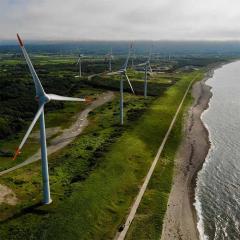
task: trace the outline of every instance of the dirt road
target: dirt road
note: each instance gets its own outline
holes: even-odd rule
[[[84,110],[79,113],[76,122],[72,124],[69,128],[63,130],[62,133],[51,141],[47,148],[48,152],[48,156],[49,155],[61,149],[66,146],[70,143],[80,134],[81,134],[84,129],[88,124],[88,120],[87,118],[89,113],[98,107],[112,100],[114,96],[114,93],[110,91],[107,92],[102,94],[94,101]],[[40,148],[36,153],[27,159],[23,162],[13,167],[8,169],[1,172],[0,171],[0,176],[6,174],[24,166],[37,161],[41,159],[41,157]],[[48,136],[51,136],[50,132]],[[54,128],[55,132],[56,128]]]

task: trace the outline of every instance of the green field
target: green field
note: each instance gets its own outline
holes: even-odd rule
[[[150,181],[147,189],[143,197],[138,210],[134,219],[129,229],[129,231],[126,237],[127,240],[149,239],[153,240],[154,239],[159,240],[161,236],[163,221],[164,217],[167,207],[168,197],[171,190],[174,164],[175,155],[180,144],[182,139],[182,134],[183,120],[189,106],[192,102],[192,98],[189,92],[187,97],[173,129],[167,141],[164,149]],[[200,75],[197,79],[199,80]]]
[[[49,166],[53,203],[48,206],[38,206],[41,197],[40,163],[30,165],[16,171],[1,178],[0,183],[9,186],[16,194],[19,200],[17,206],[0,205],[0,216],[2,220],[0,228],[1,238],[6,239],[112,239],[118,228],[124,221],[130,207],[141,183],[171,122],[172,118],[189,83],[195,77],[201,79],[203,75],[202,70],[190,73],[180,73],[174,76],[175,84],[161,92],[162,96],[158,97],[149,97],[147,101],[141,97],[125,94],[125,114],[126,124],[122,127],[118,125],[119,120],[118,97],[112,102],[107,104],[93,112],[90,117],[90,124],[84,133],[66,148],[50,157]],[[129,239],[157,239],[161,231],[161,225],[166,207],[167,199],[171,184],[174,157],[181,138],[181,133],[183,110],[172,133],[162,158],[158,165],[139,211],[128,236]],[[185,104],[185,108],[191,102],[190,94]],[[153,207],[147,213],[147,207],[150,203]],[[145,225],[149,226],[149,231],[142,230]]]

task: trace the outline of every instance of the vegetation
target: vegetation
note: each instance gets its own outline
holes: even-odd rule
[[[140,204],[139,208],[133,221],[131,225],[128,233],[126,238],[127,240],[150,239],[160,239],[161,235],[164,217],[167,207],[168,199],[171,189],[173,173],[175,154],[181,141],[182,137],[182,129],[184,113],[186,113],[187,108],[190,104],[192,99],[190,94],[188,94],[182,109],[177,120],[173,129],[167,141],[161,157],[157,165],[150,181],[147,189]]]
[[[130,207],[147,172],[156,154],[158,148],[168,128],[178,106],[188,85],[194,77],[197,81],[203,77],[204,67],[215,62],[224,60],[222,58],[210,57],[175,56],[173,60],[154,58],[151,65],[155,68],[166,67],[166,71],[159,73],[152,73],[148,75],[148,99],[142,98],[144,72],[129,69],[128,73],[137,95],[132,95],[126,82],[124,86],[124,126],[119,126],[119,76],[106,74],[107,62],[103,55],[92,58],[86,56],[82,66],[84,74],[81,80],[77,77],[78,69],[75,55],[61,55],[53,53],[52,46],[48,55],[43,51],[33,57],[33,61],[46,92],[72,96],[91,96],[95,98],[98,94],[109,89],[116,91],[114,100],[97,109],[90,113],[88,126],[83,133],[72,143],[49,157],[49,166],[51,190],[53,201],[51,205],[41,206],[41,169],[40,162],[28,165],[11,173],[1,177],[0,182],[13,190],[19,200],[16,206],[0,204],[0,231],[1,239],[32,239],[112,239],[120,227],[124,223]],[[37,105],[34,101],[34,87],[26,66],[21,55],[0,54],[0,102],[0,171],[20,163],[37,151],[39,146],[35,140],[28,141],[22,154],[16,162],[10,161],[12,152],[19,143],[37,109]],[[174,162],[174,157],[181,139],[182,120],[186,109],[191,102],[191,98],[189,94],[179,117],[169,138],[163,153],[136,215],[126,239],[159,239],[161,233],[164,214],[166,210],[168,197],[171,187]],[[59,103],[49,103],[46,110],[46,127],[56,127],[67,128],[76,118],[76,113],[85,108],[86,104]],[[116,71],[125,60],[125,56],[121,56],[114,59],[113,67]],[[135,60],[135,64],[145,61],[146,57],[142,56]],[[102,73],[93,77],[88,80],[87,75]],[[37,126],[34,131],[38,130]]]
[[[2,64],[0,74],[0,89],[1,87],[0,98],[1,103],[0,110],[0,122],[2,123],[0,126],[0,138],[5,139],[6,137],[18,132],[25,126],[26,121],[32,120],[33,117],[37,109],[37,105],[35,101],[35,92],[32,80],[28,73],[28,70],[25,65],[21,64],[15,65],[6,65]],[[56,71],[57,65],[54,73],[48,74],[51,70],[44,65],[44,71],[38,64],[36,67],[43,85],[47,92],[53,92],[57,94],[76,95],[82,95],[84,91],[79,91],[79,89],[83,89],[83,83],[73,77],[68,73],[60,73]],[[47,112],[49,112],[58,109],[63,109],[65,105],[63,102],[54,102],[47,105]]]
[[[72,144],[50,158],[50,179],[54,202],[48,206],[38,206],[41,197],[39,191],[41,187],[40,164],[32,164],[16,171],[1,178],[0,182],[8,186],[15,191],[20,202],[14,207],[0,204],[2,223],[0,227],[1,237],[7,239],[112,239],[118,228],[124,220],[130,206],[138,190],[138,187],[146,173],[156,153],[158,147],[167,129],[186,88],[189,83],[197,73],[200,79],[202,74],[195,72],[191,73],[180,73],[174,76],[178,80],[171,83],[176,84],[166,90],[161,97],[149,97],[147,101],[138,96],[133,96],[125,93],[125,115],[126,123],[123,127],[119,126],[118,97],[112,102],[95,111],[91,115],[91,123],[84,133]],[[169,165],[164,161],[159,162],[158,170],[167,169],[161,176],[162,188],[168,193],[171,183],[171,175],[173,164],[173,157],[179,141],[182,124],[178,124],[175,130],[178,134],[173,142],[165,151],[164,159],[169,155]],[[161,211],[167,206],[163,204]],[[109,80],[109,85],[113,84]]]

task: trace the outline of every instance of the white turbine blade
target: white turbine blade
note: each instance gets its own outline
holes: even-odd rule
[[[76,65],[78,65],[80,61],[80,56],[77,61]]]
[[[26,50],[24,46],[23,42],[18,34],[17,33],[17,37],[21,48],[26,61],[30,71],[35,85],[36,93],[39,96],[46,94],[45,93],[40,81],[35,70],[33,66]]]
[[[128,82],[131,89],[133,93],[134,94],[135,94],[134,90],[128,77],[126,73],[124,75]]]
[[[116,72],[112,72],[106,74],[109,76],[114,75],[119,75],[123,72],[117,71]]]
[[[148,62],[149,61],[150,62],[152,55],[152,50],[153,46],[152,44],[149,52]]]
[[[126,70],[127,68],[130,55],[130,52],[129,52],[125,62],[122,68],[122,69]]]
[[[47,96],[48,96],[50,100],[63,101],[78,101],[82,102],[86,101],[86,99],[80,98],[67,97],[54,94],[47,94]]]
[[[14,158],[15,161],[16,158],[18,154],[19,156],[20,152],[20,151],[25,143],[33,128],[37,121],[40,116],[41,112],[42,113],[44,106],[43,104],[38,110],[32,122],[25,135],[17,150],[16,151]]]
[[[150,51],[149,56],[147,61],[150,62],[151,58],[151,53]]]
[[[152,69],[150,63],[149,64],[149,69],[151,73],[152,71]]]
[[[137,66],[146,66],[146,63],[140,63],[142,64],[138,64]]]
[[[130,56],[132,47],[132,43],[129,48],[128,55],[124,64],[121,69],[126,70],[128,65],[128,63]]]

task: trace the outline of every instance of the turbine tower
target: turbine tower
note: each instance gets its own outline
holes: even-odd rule
[[[15,155],[13,159],[15,160],[26,141],[38,119],[40,119],[40,132],[41,154],[42,171],[43,193],[43,204],[50,204],[52,201],[50,194],[49,176],[48,169],[47,149],[46,142],[46,132],[45,128],[44,109],[45,104],[52,100],[61,101],[77,101],[81,102],[86,100],[85,99],[79,98],[74,98],[61,96],[53,94],[46,94],[39,79],[26,50],[24,46],[23,42],[17,33],[17,37],[24,56],[32,76],[34,82],[36,93],[36,98],[35,98],[39,105],[39,107],[37,112],[21,143],[16,151]]]
[[[134,95],[135,93],[132,86],[130,81],[126,72],[127,70],[128,63],[130,55],[130,48],[128,54],[128,55],[126,60],[124,64],[119,70],[117,73],[121,76],[120,83],[120,122],[122,126],[123,124],[123,82],[125,78],[127,80],[132,92],[133,92]]]
[[[79,65],[79,76],[81,79],[82,75],[82,63],[81,59],[82,59],[84,55],[83,54],[79,54],[79,57],[77,61],[76,65]]]
[[[150,51],[149,57],[146,63],[145,62],[145,67],[144,71],[145,69],[144,84],[144,98],[147,98],[147,74],[148,68],[151,73],[152,71],[151,65],[150,63],[151,57],[151,53]]]

